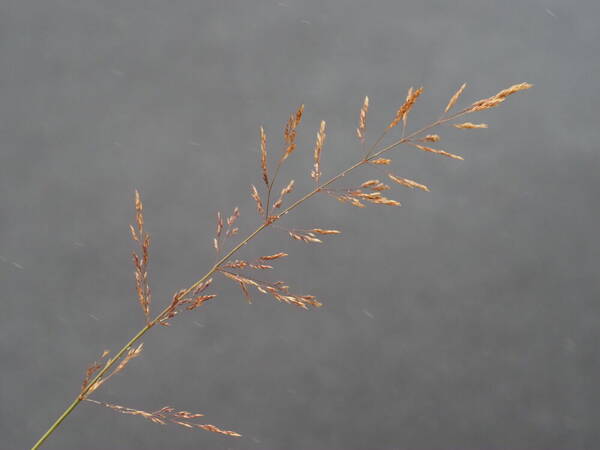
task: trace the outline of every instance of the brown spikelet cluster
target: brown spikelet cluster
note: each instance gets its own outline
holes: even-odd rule
[[[451,158],[459,160],[464,160],[461,156],[450,153],[443,150],[433,148],[417,144],[410,143],[413,145],[413,146],[423,151],[437,154]]]
[[[87,391],[85,391],[86,388],[82,388],[80,395],[80,398],[84,398],[95,391],[113,376],[120,372],[128,365],[130,361],[137,357],[141,354],[143,347],[143,343],[136,347],[130,347],[125,355],[119,362],[116,368],[111,371],[108,375],[102,377],[97,380],[92,384],[87,387]],[[105,366],[107,366],[112,360],[108,360]],[[104,356],[109,355],[105,351]],[[86,373],[87,376],[87,370]]]
[[[134,251],[132,254],[135,270],[136,289],[138,300],[148,324],[150,317],[151,289],[149,285],[147,268],[149,260],[149,254],[150,238],[149,234],[145,232],[144,225],[143,206],[139,192],[136,189],[135,195],[136,225],[137,229],[130,225],[131,238],[139,245],[139,254]]]
[[[315,181],[316,184],[318,184],[320,179],[321,173],[320,162],[322,149],[325,141],[326,133],[325,134],[326,126],[326,122],[321,120],[320,128],[317,134],[314,150],[313,156],[314,160],[313,169],[311,172],[311,176]]]
[[[310,231],[310,232],[323,235],[328,235],[341,234],[341,231],[334,229],[328,229],[314,228],[308,231]]]
[[[399,177],[391,173],[387,173],[389,178],[397,183],[402,185],[413,189],[416,188],[420,189],[424,191],[429,192],[429,188],[425,185],[419,183],[415,181],[408,179]]]
[[[418,141],[425,142],[437,142],[440,140],[440,136],[436,134],[430,134],[425,136],[421,139]]]
[[[188,294],[185,290],[180,291],[173,295],[171,302],[165,310],[158,320],[159,325],[168,326],[170,325],[169,320],[176,316],[178,314],[184,309],[191,310],[195,309],[207,301],[216,297],[216,294],[202,294],[212,283],[212,278],[209,279],[199,284],[193,291]]]
[[[261,125],[260,130],[260,152],[261,164],[262,174],[265,185],[269,186],[269,180],[267,162],[267,152],[266,141],[267,137],[263,127]]]
[[[375,180],[370,180],[363,182],[360,186],[360,188],[367,189],[369,189],[373,191],[382,191],[390,189],[390,186],[383,183],[379,180],[377,179],[373,179]]]
[[[416,90],[411,87],[408,91],[406,99],[404,103],[398,110],[394,119],[388,126],[389,129],[394,128],[401,120],[403,123],[406,127],[407,118],[410,111],[414,105],[416,101],[423,91],[422,87]]]
[[[278,200],[274,203],[273,208],[277,209],[281,207],[285,198],[285,196],[292,192],[294,188],[294,180],[291,180],[281,191]]]
[[[360,111],[359,118],[359,125],[356,130],[356,134],[362,144],[364,144],[366,136],[365,137],[366,123],[367,115],[369,107],[369,98],[370,97],[366,96]]]
[[[223,269],[219,269],[220,273],[239,284],[247,301],[251,304],[252,300],[248,291],[248,287],[253,287],[262,294],[269,294],[279,301],[299,307],[306,310],[310,307],[319,307],[323,305],[316,300],[314,296],[310,295],[297,295],[289,292],[289,287],[283,281],[271,282],[259,280]]]
[[[468,84],[464,83],[462,85],[450,99],[447,105],[444,110],[444,113],[447,113],[456,103],[464,91],[467,85]]]
[[[512,86],[499,92],[494,96],[477,101],[472,104],[469,109],[469,112],[473,112],[480,111],[492,108],[497,106],[505,100],[509,96],[513,94],[523,90],[530,89],[534,85],[527,83],[520,83]]]
[[[270,255],[261,256],[259,259],[266,261],[269,261],[277,259],[288,256],[288,254],[283,252],[278,252],[278,253]]]
[[[259,193],[257,189],[254,185],[251,185],[251,190],[252,188],[251,195],[252,197],[255,201],[258,214],[261,216],[265,214],[265,212],[261,198]]]
[[[390,206],[401,206],[401,203],[395,200],[387,198],[381,194],[381,191],[389,189],[389,186],[380,183],[372,186],[367,186],[367,189],[371,190],[371,192],[364,192],[361,188],[338,189],[337,190],[329,189],[326,192],[331,196],[343,203],[347,203],[361,208],[365,206],[364,202],[368,202],[374,204]],[[380,181],[378,180],[370,180],[373,181]]]
[[[510,86],[510,87],[499,92],[495,97],[500,98],[505,98],[515,93],[524,90],[529,89],[534,86],[533,85],[529,83],[523,82],[525,83],[521,83]]]
[[[488,125],[484,123],[475,124],[475,123],[468,122],[464,122],[464,123],[453,124],[454,127],[460,129],[483,129],[488,128]]]
[[[265,222],[269,221],[269,211],[272,191],[281,167],[290,154],[295,150],[296,146],[297,127],[301,122],[304,110],[304,105],[301,105],[294,114],[291,114],[285,126],[283,135],[285,144],[283,152],[277,163],[274,173],[271,179],[269,178],[268,167],[268,158],[266,144],[266,134],[262,126],[260,129],[260,163],[263,180],[266,186],[266,202],[264,206],[258,189],[253,184],[251,187],[251,195],[255,201],[259,216],[264,216]],[[281,192],[279,199],[273,205],[274,209],[281,207],[285,196],[292,191],[294,183],[293,179]],[[324,128],[322,132],[323,135],[321,140],[324,141]],[[320,148],[319,150],[319,159],[320,157]]]
[[[87,367],[84,378],[81,388],[80,395],[83,395],[90,382],[94,376],[104,365],[103,361],[105,357],[107,357],[110,352],[109,350],[104,350],[104,351],[98,360],[94,362],[89,366]]]
[[[302,119],[304,109],[304,105],[301,105],[297,110],[295,114],[290,115],[290,116],[284,130],[284,139],[286,144],[286,148],[281,158],[281,162],[285,161],[291,153],[295,150],[296,146],[296,130]]]
[[[375,158],[377,159],[370,160],[369,163],[375,165],[390,165],[392,161],[391,159],[385,158]]]
[[[221,211],[217,212],[216,225],[216,229],[215,236],[213,240],[213,245],[217,254],[218,255],[224,242],[229,238],[236,235],[239,231],[239,228],[235,227],[235,224],[238,219],[240,215],[238,207],[235,207],[231,215],[227,219],[225,223]],[[225,233],[222,232],[225,228]]]
[[[313,232],[305,232],[297,230],[291,230],[287,233],[292,239],[300,241],[307,243],[322,243],[323,241],[317,237]]]
[[[221,265],[222,268],[245,269],[243,268],[254,269],[264,270],[267,269],[273,269],[273,266],[265,264],[259,261],[249,262],[250,261],[235,259],[237,260],[230,261]]]
[[[234,437],[240,437],[241,435],[233,431],[221,429],[211,424],[206,424],[196,423],[195,420],[204,416],[203,414],[193,413],[186,411],[176,411],[174,408],[166,406],[154,412],[148,412],[118,405],[99,401],[91,399],[87,399],[89,402],[100,405],[122,414],[140,416],[154,423],[163,425],[170,423],[191,429],[195,428]]]
[[[239,232],[239,228],[235,227],[235,222],[239,219],[240,215],[239,208],[236,206],[233,211],[231,215],[228,217],[226,222],[227,224],[227,229],[225,235],[226,238],[230,238],[235,235]]]
[[[364,203],[363,203],[354,196],[347,194],[337,192],[332,190],[328,190],[327,193],[334,198],[335,198],[342,203],[346,203],[356,207],[363,208],[365,207]]]

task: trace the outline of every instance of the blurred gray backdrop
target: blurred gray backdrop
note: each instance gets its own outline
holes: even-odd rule
[[[352,208],[325,197],[315,199],[286,219],[287,226],[341,228],[345,233],[314,247],[288,240],[283,233],[266,232],[239,256],[250,257],[282,250],[290,254],[274,275],[300,292],[316,294],[326,306],[308,313],[260,296],[249,306],[230,280],[217,279],[218,300],[146,335],[144,354],[93,397],[149,411],[166,405],[207,414],[206,421],[242,433],[239,439],[151,423],[89,404],[81,405],[47,443],[49,449],[591,449],[600,446],[600,367],[599,196],[600,4],[594,0],[411,0],[407,1],[181,0],[3,0],[0,4],[0,278],[2,297],[0,304],[0,449],[29,448],[78,392],[85,368],[105,349],[116,350],[144,324],[135,296],[128,225],[133,219],[133,190],[141,189],[152,239],[150,276],[155,305],[164,305],[175,290],[189,285],[211,266],[215,212],[240,206],[242,235],[258,224],[248,185],[261,182],[257,162],[258,126],[266,126],[271,152],[279,151],[283,122],[301,102],[306,106],[297,152],[289,159],[281,180],[296,178],[299,193],[308,190],[311,150],[320,119],[328,120],[328,136],[323,159],[325,177],[353,163],[361,152],[353,134],[363,96],[372,98],[368,126],[371,138],[388,123],[411,85],[427,88],[411,116],[413,127],[434,119],[461,82],[468,83],[461,106],[523,80],[537,86],[472,119],[491,123],[488,131],[441,130],[444,149],[465,156],[464,163],[401,147],[395,158],[395,173],[430,185],[432,193],[394,190],[403,207]],[[344,184],[375,177],[377,172],[367,169]]]

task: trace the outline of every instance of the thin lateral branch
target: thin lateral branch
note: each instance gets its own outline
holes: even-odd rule
[[[191,413],[187,411],[177,411],[173,408],[168,406],[163,407],[159,410],[151,412],[144,411],[87,398],[86,401],[105,407],[122,414],[140,416],[145,419],[157,424],[165,425],[169,423],[181,426],[190,429],[196,428],[233,437],[242,437],[239,433],[229,430],[224,430],[210,424],[200,424],[193,421],[205,415],[197,413]]]

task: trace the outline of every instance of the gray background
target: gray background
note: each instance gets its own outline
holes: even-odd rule
[[[395,173],[429,184],[433,192],[393,191],[404,206],[356,209],[323,197],[310,202],[287,220],[287,225],[340,227],[345,233],[318,247],[299,244],[274,231],[260,236],[241,256],[250,257],[281,250],[291,254],[274,273],[300,292],[316,294],[326,306],[308,313],[261,296],[246,305],[234,283],[219,278],[216,301],[178,318],[170,329],[154,329],[145,339],[145,353],[94,397],[149,411],[167,405],[207,414],[206,421],[244,434],[238,439],[154,424],[92,405],[82,405],[47,443],[49,449],[157,449],[164,448],[265,449],[590,449],[599,446],[600,245],[598,240],[600,64],[599,2],[592,0],[263,1],[143,0],[3,0],[0,4],[0,264],[1,448],[25,448],[34,442],[78,392],[85,367],[106,348],[116,350],[144,324],[135,297],[127,227],[133,217],[132,190],[141,189],[152,239],[150,272],[155,304],[164,305],[175,289],[189,285],[211,266],[214,212],[240,206],[242,234],[259,224],[247,186],[260,183],[256,154],[259,124],[264,124],[275,153],[287,115],[300,103],[307,104],[297,152],[289,160],[281,181],[294,177],[301,193],[310,187],[310,153],[320,119],[330,126],[323,161],[326,176],[351,164],[360,154],[353,133],[363,95],[371,96],[370,136],[387,124],[411,85],[427,87],[410,119],[414,127],[435,117],[461,82],[469,82],[461,106],[517,82],[530,81],[537,86],[472,119],[491,123],[488,131],[441,130],[443,148],[466,157],[462,163],[402,147],[395,158]],[[378,172],[367,169],[344,184],[374,177]]]

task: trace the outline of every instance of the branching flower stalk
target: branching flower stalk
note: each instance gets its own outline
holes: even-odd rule
[[[238,272],[245,269],[264,270],[272,269],[272,262],[288,255],[282,252],[260,257],[252,262],[230,259],[265,229],[274,225],[281,219],[320,192],[357,207],[365,207],[364,202],[399,207],[399,202],[385,197],[380,193],[391,188],[378,180],[367,180],[357,187],[344,189],[331,189],[330,186],[358,168],[367,164],[382,168],[391,164],[391,159],[382,157],[404,143],[422,151],[461,160],[461,156],[427,146],[440,140],[439,134],[425,134],[435,128],[453,121],[471,113],[492,108],[503,102],[509,95],[532,87],[527,82],[511,86],[491,97],[480,100],[453,114],[447,114],[454,107],[466,87],[464,83],[451,98],[439,119],[409,134],[405,134],[408,115],[423,89],[409,90],[405,101],[396,113],[395,117],[368,149],[365,144],[366,119],[370,101],[366,97],[359,114],[359,125],[356,132],[364,154],[356,163],[321,183],[321,153],[324,145],[326,124],[322,121],[317,136],[314,151],[314,162],[311,174],[316,186],[276,214],[269,215],[272,190],[283,163],[296,148],[296,130],[301,121],[304,108],[303,104],[289,119],[284,130],[285,147],[270,180],[268,171],[266,132],[260,127],[260,163],[263,180],[266,186],[266,202],[263,206],[258,189],[253,185],[251,194],[256,202],[258,214],[263,218],[261,225],[221,256],[221,248],[225,240],[237,234],[236,222],[240,211],[235,207],[233,214],[225,222],[218,212],[216,236],[213,240],[218,259],[209,270],[192,285],[176,293],[170,303],[154,317],[150,319],[150,300],[151,292],[148,281],[147,268],[150,239],[144,228],[143,207],[138,191],[135,197],[137,231],[132,225],[130,230],[133,240],[139,245],[140,254],[133,253],[138,299],[147,323],[112,357],[103,362],[95,362],[88,367],[79,394],[31,449],[38,449],[83,400],[103,406],[124,414],[137,415],[159,424],[171,423],[188,428],[198,428],[230,436],[240,436],[237,432],[221,429],[213,425],[192,422],[203,415],[165,407],[151,413],[92,399],[88,396],[142,352],[142,344],[135,346],[145,334],[157,324],[168,326],[170,320],[185,309],[191,311],[216,296],[203,293],[211,284],[213,275],[219,273],[239,284],[246,298],[250,301],[249,286],[264,294],[269,294],[279,301],[306,309],[322,305],[313,296],[291,294],[283,282],[267,282]],[[322,243],[318,236],[339,234],[340,231],[320,228],[304,229],[287,229],[277,226],[287,231],[291,238],[309,243]],[[387,172],[387,177],[399,185],[429,191],[426,185]],[[402,137],[382,148],[378,147],[388,133],[401,122],[403,123]],[[273,211],[281,207],[285,197],[292,192],[295,183],[292,179],[282,190],[279,198],[272,206]],[[486,124],[464,123],[450,124],[458,129],[476,129],[487,128]],[[100,361],[108,356],[108,350],[101,355]]]

